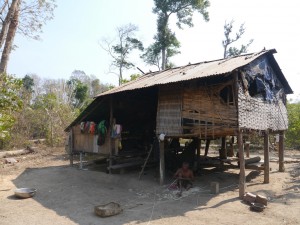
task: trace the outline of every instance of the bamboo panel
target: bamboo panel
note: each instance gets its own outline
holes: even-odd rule
[[[274,131],[285,130],[288,128],[288,122],[287,111],[285,106],[281,99],[277,102],[270,103],[261,99],[251,97],[244,94],[241,87],[239,90],[239,96],[238,100],[239,108],[239,127],[244,128],[258,130],[263,130],[270,129]]]

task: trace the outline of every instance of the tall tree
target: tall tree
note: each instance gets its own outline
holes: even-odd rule
[[[128,24],[117,28],[117,35],[116,40],[111,41],[107,39],[103,39],[100,45],[105,51],[109,54],[112,59],[109,72],[117,75],[119,80],[119,85],[123,84],[122,83],[123,77],[123,71],[130,68],[134,67],[133,62],[129,61],[129,56],[132,51],[136,49],[143,51],[143,46],[142,42],[135,37],[137,30],[138,32],[138,27],[132,24]],[[115,72],[116,69],[119,72]]]
[[[166,67],[169,58],[174,55],[179,53],[178,48],[181,46],[175,35],[169,27],[169,20],[172,14],[176,15],[177,19],[176,25],[181,29],[183,25],[187,25],[189,27],[193,27],[193,21],[192,19],[194,11],[199,12],[203,17],[205,21],[209,21],[209,15],[207,11],[206,11],[210,4],[208,0],[154,0],[154,4],[153,13],[157,14],[158,17],[157,22],[157,33],[154,38],[155,39],[154,48],[155,51],[151,51],[152,47],[148,48],[149,52],[149,57],[145,57],[149,63],[151,60],[151,55],[154,56],[155,61],[157,61],[158,54],[156,48],[158,48],[161,55],[161,68],[163,71]]]
[[[1,22],[0,23],[0,50],[2,51],[0,65],[0,73],[6,72],[7,65],[9,58],[9,56],[13,48],[13,43],[16,33],[19,33],[27,37],[35,39],[39,39],[39,34],[42,30],[43,25],[49,20],[53,18],[53,11],[56,6],[55,4],[55,0],[5,0],[0,7],[1,12],[0,17]]]
[[[240,48],[234,47],[229,47],[229,45],[241,39],[245,31],[244,23],[240,25],[238,32],[237,31],[234,37],[231,37],[231,34],[233,30],[233,25],[234,21],[232,19],[230,23],[225,22],[224,29],[224,34],[225,38],[222,42],[223,48],[224,48],[223,57],[226,58],[228,57],[240,55],[244,53],[247,53],[249,46],[252,44],[253,40],[252,38],[246,45],[241,44]]]

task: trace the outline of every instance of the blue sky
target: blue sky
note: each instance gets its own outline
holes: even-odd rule
[[[150,44],[156,31],[156,17],[152,12],[153,0],[90,0],[86,1],[74,0],[57,0],[57,7],[55,11],[55,18],[45,26],[41,41],[36,41],[20,36],[16,36],[15,43],[18,47],[11,55],[7,71],[20,77],[32,72],[44,78],[68,78],[75,69],[82,70],[99,78],[101,82],[117,84],[117,76],[107,73],[110,62],[109,56],[100,48],[99,43],[103,37],[114,37],[116,27],[129,23],[137,24],[139,28],[138,36],[146,46]],[[194,19],[195,26],[191,28],[186,27],[180,31],[175,25],[174,16],[170,24],[181,44],[181,54],[173,58],[173,62],[178,66],[222,57],[223,53],[221,42],[223,38],[223,27],[225,20],[229,21],[234,18],[237,29],[239,24],[245,22],[246,32],[243,38],[244,43],[253,37],[254,41],[248,52],[259,51],[264,48],[276,48],[278,52],[275,56],[282,70],[296,94],[290,97],[294,98],[299,95],[300,71],[298,54],[300,50],[300,31],[299,27],[300,17],[298,10],[300,5],[299,1],[289,0],[285,1],[279,0],[268,1],[254,0],[249,1],[233,0],[211,0],[210,15],[210,21],[205,23],[200,15],[195,14]],[[131,58],[134,63],[144,71],[148,71],[150,67],[144,64],[135,52]],[[128,76],[139,71],[131,70],[124,73]]]

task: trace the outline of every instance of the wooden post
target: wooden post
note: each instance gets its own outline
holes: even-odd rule
[[[269,183],[269,170],[270,172],[269,163],[269,134],[268,130],[265,130],[264,135],[264,183]]]
[[[238,142],[239,161],[240,168],[239,183],[239,196],[242,200],[243,198],[245,193],[246,185],[245,168],[245,164],[244,151],[243,147],[242,132],[241,130],[238,130],[237,140]]]
[[[70,166],[73,166],[74,154],[73,156],[74,144],[74,133],[73,128],[72,126],[70,132],[69,136],[70,134],[69,141],[69,152],[70,162]]]
[[[233,157],[234,155],[234,145],[233,147],[234,141],[234,137],[232,136],[230,140],[230,144],[229,142],[230,147],[227,154],[229,157]]]
[[[226,159],[227,158],[226,143],[226,137],[222,137],[221,141],[222,139],[220,154],[220,159]]]
[[[209,139],[206,140],[205,152],[205,156],[209,155],[208,154],[210,143],[211,140]]]
[[[279,136],[279,153],[278,151],[279,155],[279,172],[283,172],[285,171],[284,162],[284,131],[280,131]]]
[[[246,141],[244,146],[245,146],[246,157],[249,158],[250,156],[250,142]]]
[[[199,170],[200,166],[200,160],[201,146],[201,139],[197,138],[197,158],[196,156],[197,160],[197,170]]]
[[[163,185],[164,184],[165,174],[165,164],[164,149],[164,141],[159,141],[160,158],[160,185]]]
[[[112,150],[113,152],[113,147],[112,145],[113,141],[111,137],[112,126],[113,122],[113,104],[112,100],[113,102],[112,96],[109,96],[109,106],[110,108],[109,123],[108,135],[109,139],[109,148],[110,152],[109,163],[109,174],[113,173],[112,172],[111,167],[113,163],[113,154]]]

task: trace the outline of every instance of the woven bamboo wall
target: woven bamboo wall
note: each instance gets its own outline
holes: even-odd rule
[[[189,121],[187,123],[183,122],[184,134],[188,135],[188,133],[198,136],[201,138],[215,138],[224,136],[229,135],[233,135],[235,130],[237,127],[237,118],[236,107],[233,101],[224,102],[224,101],[220,96],[220,91],[229,84],[221,84],[223,85],[209,86],[202,86],[192,89],[188,88],[184,89],[183,94],[183,102],[182,115],[183,121],[186,119]]]
[[[228,102],[224,102],[220,96],[220,91],[226,86],[231,85],[227,83],[213,86],[200,86],[192,88],[188,87],[179,87],[175,88],[165,87],[160,88],[157,115],[157,134],[164,133],[170,136],[187,137],[216,138],[234,134],[238,122],[237,119],[236,107],[234,101]]]
[[[159,91],[158,102],[157,114],[157,118],[156,133],[159,134],[163,133],[168,135],[169,136],[176,136],[182,134],[181,121],[181,114],[182,96],[180,88],[168,87],[161,87]]]
[[[239,127],[244,128],[258,130],[263,130],[270,129],[274,131],[285,130],[288,128],[288,122],[287,111],[285,106],[282,100],[280,99],[276,102],[270,103],[261,99],[250,97],[252,96],[246,96],[241,87],[239,90],[238,106],[239,108]]]

